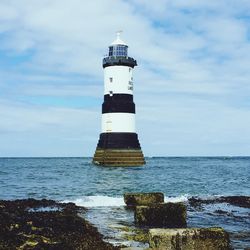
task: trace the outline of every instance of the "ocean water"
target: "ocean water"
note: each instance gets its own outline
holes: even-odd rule
[[[146,166],[138,167],[117,168],[96,166],[91,163],[91,158],[0,158],[0,199],[43,198],[74,202],[78,205],[90,208],[84,216],[91,222],[97,226],[100,232],[104,234],[106,240],[118,245],[124,242],[121,227],[126,226],[134,227],[133,220],[133,213],[124,208],[123,196],[124,192],[148,192],[159,191],[165,193],[165,200],[174,202],[183,201],[187,203],[188,209],[188,226],[199,227],[221,226],[229,232],[234,249],[243,249],[250,246],[250,209],[231,205],[226,203],[207,204],[198,209],[189,206],[188,199],[193,196],[203,199],[213,199],[219,196],[226,196],[239,195],[250,196],[250,157],[154,157],[146,159]],[[128,241],[124,243],[133,246],[144,246],[140,243]]]

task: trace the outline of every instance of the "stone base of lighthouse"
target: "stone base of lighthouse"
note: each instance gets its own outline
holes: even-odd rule
[[[109,166],[140,166],[145,164],[145,160],[140,145],[137,134],[135,133],[101,133],[96,150],[93,159],[93,163],[98,165]]]

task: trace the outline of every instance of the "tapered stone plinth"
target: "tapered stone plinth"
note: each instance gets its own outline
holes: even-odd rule
[[[144,156],[141,150],[139,149],[101,149],[97,148],[94,155],[93,159],[93,163],[97,165],[110,166],[124,166],[122,167],[131,166],[140,166],[145,164],[145,161]]]

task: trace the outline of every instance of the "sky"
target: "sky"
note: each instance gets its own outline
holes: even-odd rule
[[[121,37],[129,46],[129,55],[137,60],[138,66],[134,70],[134,100],[136,104],[136,126],[143,152],[147,156],[239,156],[250,155],[250,0],[158,0],[154,1],[140,0],[94,0],[90,1],[74,0],[0,0],[0,157],[81,156],[93,156],[101,129],[101,105],[103,101],[103,78],[102,59],[115,36],[116,30],[123,30]]]

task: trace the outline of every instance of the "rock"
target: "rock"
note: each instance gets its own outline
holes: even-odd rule
[[[123,248],[122,246],[121,250],[145,250],[145,248],[143,247],[125,247]]]
[[[220,197],[215,197],[212,199],[202,199],[197,197],[193,197],[189,198],[189,204],[191,207],[198,208],[202,208],[202,205],[205,204],[211,204],[224,203],[224,202],[229,204],[232,205],[246,208],[250,208],[250,196],[222,196]]]
[[[140,226],[159,227],[177,228],[186,227],[186,220],[187,212],[185,204],[180,202],[181,203],[168,203],[158,204],[147,206],[136,206],[135,213],[135,223]]]
[[[51,200],[44,200],[27,199],[25,200],[20,200],[6,201],[0,200],[0,249],[61,249],[68,249],[66,250],[75,249],[87,250],[92,249],[112,250],[120,248],[112,245],[104,241],[102,236],[96,228],[78,214],[81,211],[87,211],[83,208],[81,208],[72,203],[61,203]]]
[[[248,196],[223,196],[218,199],[221,202],[226,202],[232,205],[246,208],[250,208],[250,197]]]
[[[163,203],[164,201],[164,194],[160,192],[153,192],[151,193],[125,193],[124,196],[124,200],[127,206],[139,206],[155,204]]]
[[[221,228],[189,228],[187,229],[149,229],[149,241],[150,247],[154,249],[175,250],[179,249],[184,250],[221,250],[232,249],[230,247],[229,234]]]

